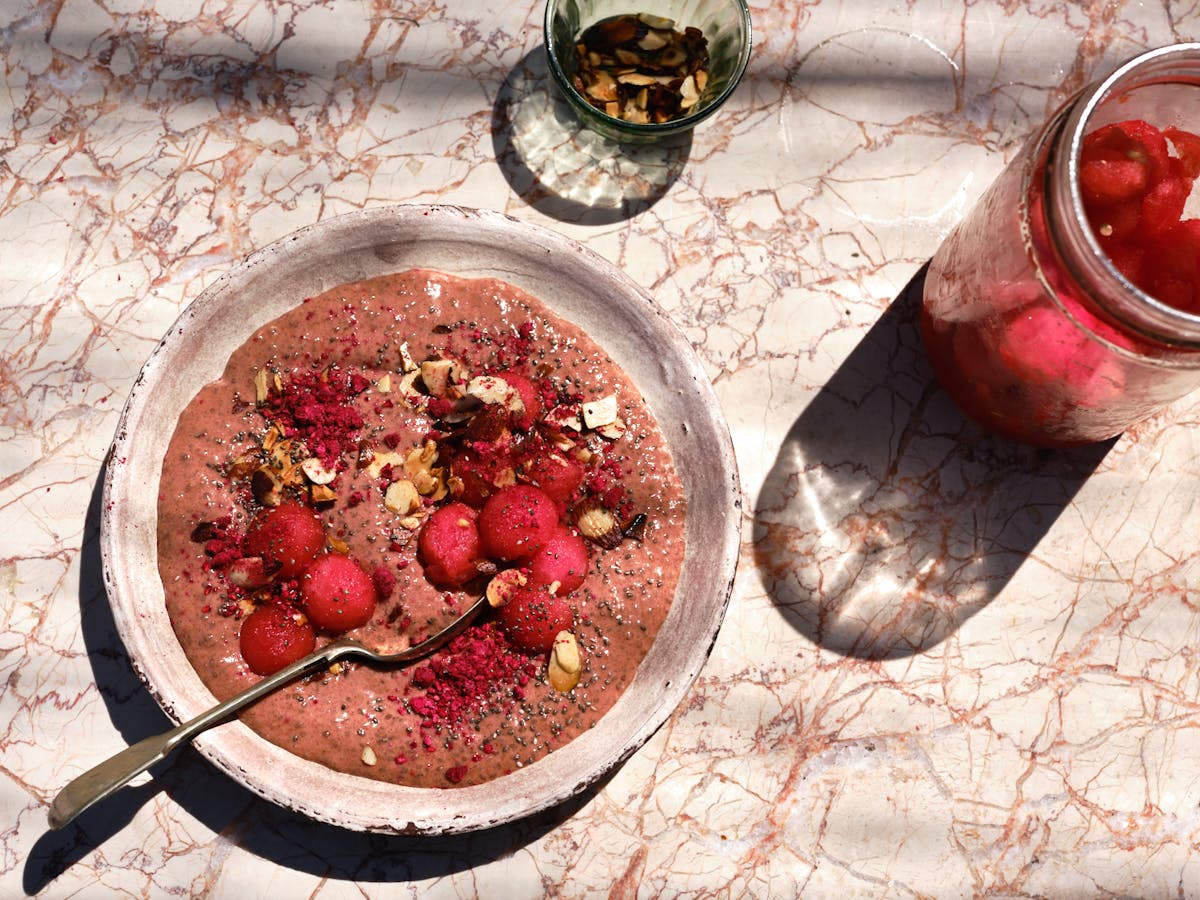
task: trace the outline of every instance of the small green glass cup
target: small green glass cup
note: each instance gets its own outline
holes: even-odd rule
[[[623,143],[652,143],[688,132],[717,111],[733,92],[744,73],[750,56],[752,38],[751,17],[745,0],[611,0],[548,0],[545,11],[545,46],[552,79],[584,126],[608,138]],[[708,82],[700,98],[686,115],[663,123],[635,123],[611,116],[594,106],[576,90],[572,80],[576,67],[574,45],[583,30],[598,21],[615,15],[644,13],[671,19],[680,31],[689,26],[699,28],[707,38],[709,55]]]

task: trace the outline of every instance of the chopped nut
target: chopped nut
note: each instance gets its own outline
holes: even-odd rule
[[[443,499],[448,491],[446,484],[444,469],[433,465],[438,459],[438,448],[436,442],[431,440],[425,442],[421,447],[413,449],[404,458],[403,469],[421,496],[428,497],[435,501]]]
[[[414,516],[408,516],[399,520],[399,525],[409,531],[417,531],[421,526],[421,518]]]
[[[492,607],[497,608],[505,604],[516,589],[526,584],[527,580],[523,573],[519,569],[511,568],[499,571],[489,582],[486,589],[486,596],[489,603]]]
[[[317,505],[334,502],[337,498],[337,493],[326,485],[312,484],[309,491],[312,502]]]
[[[576,509],[575,518],[576,525],[582,535],[598,545],[607,549],[611,549],[619,544],[622,538],[621,527],[613,513],[603,506],[593,501],[585,501]]]
[[[229,581],[241,588],[252,589],[263,586],[269,582],[271,575],[263,558],[259,556],[239,558],[231,563],[226,571]]]
[[[251,491],[256,501],[264,506],[276,507],[283,501],[283,488],[282,481],[271,467],[264,465],[256,469],[251,477]]]
[[[458,361],[451,359],[431,359],[420,364],[421,379],[427,390],[432,396],[443,398],[454,398],[462,394],[457,390],[463,380],[463,367]]]
[[[260,454],[252,452],[238,457],[229,465],[227,472],[228,477],[235,480],[240,480],[250,477],[255,469],[262,464],[262,459]]]
[[[326,485],[334,481],[337,475],[336,471],[327,469],[317,457],[310,457],[300,462],[299,467],[311,483],[318,485]]]
[[[349,545],[343,540],[334,535],[329,535],[326,540],[329,547],[338,553],[345,555],[349,555]]]
[[[564,693],[570,691],[579,683],[582,666],[578,644],[574,635],[568,631],[560,631],[556,636],[551,651],[547,669],[548,680],[554,689]]]
[[[392,512],[402,516],[407,516],[421,509],[422,504],[420,495],[415,485],[410,480],[399,480],[391,483],[385,491],[384,500],[385,507]]]
[[[404,455],[391,451],[372,451],[372,456],[367,466],[367,473],[372,480],[382,478],[382,471],[389,466],[396,470],[397,474],[401,471],[405,464],[406,459]]]
[[[401,369],[401,373],[413,373],[418,367],[411,355],[407,341],[401,343],[399,350]]]
[[[583,421],[585,426],[593,429],[613,423],[618,420],[618,407],[616,395],[611,394],[597,400],[583,403],[582,408]]]
[[[399,386],[399,392],[410,406],[420,409],[428,405],[429,398],[416,388],[416,384],[421,374],[418,368],[403,374]]]
[[[391,377],[390,373],[384,373],[377,381],[375,387],[377,392],[385,394],[390,393],[392,388],[391,383]]]
[[[412,450],[403,457],[402,463],[405,473],[411,476],[419,471],[431,469],[438,457],[438,444],[432,440],[426,440],[423,445]]]
[[[375,766],[377,763],[377,755],[371,746],[364,746],[361,755],[361,761],[368,766]]]

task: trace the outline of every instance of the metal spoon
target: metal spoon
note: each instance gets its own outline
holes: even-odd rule
[[[481,598],[454,622],[428,639],[403,651],[387,654],[376,652],[351,639],[340,639],[278,671],[204,713],[162,734],[146,738],[120,752],[76,778],[60,791],[51,804],[48,817],[51,829],[60,829],[94,804],[118,790],[134,777],[168,756],[175,748],[222,721],[279,687],[305,674],[345,658],[356,657],[386,665],[402,665],[417,661],[430,655],[462,632],[488,602]]]

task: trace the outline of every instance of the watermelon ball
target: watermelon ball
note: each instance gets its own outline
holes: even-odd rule
[[[315,633],[312,627],[290,610],[274,604],[267,604],[259,607],[242,622],[239,638],[240,652],[250,670],[260,676],[269,675],[302,658],[312,652],[315,646]]]
[[[479,514],[478,527],[483,549],[487,556],[504,561],[522,561],[530,559],[548,540],[558,525],[558,512],[554,502],[543,490],[529,485],[519,484],[502,488],[488,498]]]
[[[564,598],[549,593],[544,586],[529,586],[517,588],[505,603],[497,611],[501,625],[510,642],[519,648],[528,652],[547,652],[552,648],[555,638],[560,631],[569,630],[573,627],[573,612]]]
[[[537,457],[528,464],[525,471],[526,477],[555,501],[565,503],[571,500],[583,479],[584,473],[582,466],[558,453],[552,452]]]
[[[265,511],[253,520],[246,535],[245,544],[248,555],[261,557],[278,578],[294,578],[301,574],[325,545],[325,532],[321,520],[315,511],[297,502],[288,501]]]
[[[580,536],[564,526],[559,526],[543,547],[536,552],[528,564],[528,582],[535,585],[556,585],[555,594],[563,596],[577,589],[586,578],[589,562],[586,544]]]
[[[341,554],[331,553],[316,559],[303,573],[300,583],[301,603],[306,614],[316,627],[324,631],[338,633],[350,630],[366,624],[374,614],[377,598],[373,578],[355,561]]]
[[[469,505],[476,508],[482,507],[487,498],[497,490],[495,483],[512,464],[508,455],[502,452],[490,453],[482,455],[470,450],[465,450],[453,456],[448,463],[450,471],[459,484],[454,488],[456,498]]]
[[[452,502],[438,509],[430,515],[421,529],[418,539],[418,555],[428,579],[437,586],[447,588],[459,588],[478,574],[476,565],[482,554],[479,534],[476,524],[477,512],[463,502]]]

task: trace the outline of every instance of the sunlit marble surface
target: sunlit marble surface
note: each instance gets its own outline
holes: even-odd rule
[[[0,895],[83,896],[674,896],[1167,896],[1200,892],[1200,596],[1195,592],[1197,405],[1187,401],[1107,446],[1057,455],[1002,445],[963,420],[932,381],[910,318],[923,264],[1021,140],[1064,96],[1141,48],[1200,36],[1193,3],[753,2],[756,47],[745,79],[725,110],[672,155],[624,155],[578,133],[548,91],[538,3],[114,0],[0,3],[0,510],[0,761]],[[648,289],[697,346],[733,430],[747,500],[742,563],[731,607],[709,663],[676,715],[604,784],[551,814],[470,836],[425,839],[364,836],[312,823],[254,798],[190,751],[57,833],[46,829],[47,803],[72,776],[168,723],[131,672],[107,608],[97,548],[98,475],[122,405],[141,364],[181,309],[238,257],[300,226],[350,210],[409,200],[487,207],[560,230],[619,264]]]

